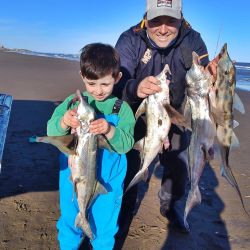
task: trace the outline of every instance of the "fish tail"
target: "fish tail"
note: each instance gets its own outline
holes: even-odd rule
[[[134,177],[130,183],[129,184],[125,192],[126,193],[130,188],[138,183],[142,180],[144,179],[145,175],[145,170],[143,171],[144,170],[140,170]]]
[[[75,222],[75,226],[78,227],[82,228],[83,231],[89,239],[93,240],[94,238],[94,236],[91,229],[90,225],[88,221],[85,217],[85,215],[84,217],[80,211],[76,217]]]
[[[33,143],[36,142],[37,142],[37,137],[35,136],[31,136],[33,137],[29,137],[29,142]]]
[[[69,155],[74,155],[76,151],[72,150],[65,145],[64,145],[62,141],[60,141],[60,136],[52,137],[54,136],[44,136],[40,137],[36,136],[31,136],[33,137],[29,137],[29,142],[32,143],[36,143],[34,142],[41,143],[39,142],[44,143],[50,144],[54,146],[60,150],[62,152]]]
[[[31,136],[33,137],[29,137],[29,142],[33,143],[38,142],[36,143],[40,142],[45,143],[52,144],[53,140],[54,139],[49,138],[51,137],[45,136],[40,137],[36,136]]]
[[[184,215],[184,222],[185,226],[188,226],[187,219],[187,217],[189,213],[194,206],[199,203],[201,203],[201,196],[198,185],[194,186],[196,187],[191,187],[191,191],[190,189],[186,203]]]
[[[50,143],[50,139],[46,136],[39,137],[37,136],[32,136],[30,137],[29,138],[29,142],[31,143],[33,143],[38,142],[36,143],[41,142],[46,143]]]
[[[250,217],[250,215],[246,209],[241,192],[238,185],[236,180],[230,167],[228,163],[228,159],[226,159],[225,163],[220,165],[221,174],[232,186],[236,191],[237,192],[242,204],[242,206],[246,214]]]

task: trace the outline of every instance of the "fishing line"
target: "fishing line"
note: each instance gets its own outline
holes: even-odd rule
[[[217,53],[218,46],[221,34],[223,25],[222,22],[219,30],[219,32],[218,37],[216,45],[215,53],[214,54],[214,59]]]

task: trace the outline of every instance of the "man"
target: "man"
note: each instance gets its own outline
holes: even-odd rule
[[[159,83],[154,76],[158,75],[162,70],[165,64],[169,65],[171,73],[170,94],[170,101],[172,106],[176,109],[182,112],[185,95],[185,76],[192,63],[192,51],[195,51],[200,57],[201,64],[206,67],[209,62],[206,46],[199,33],[192,29],[182,15],[182,0],[147,0],[147,6],[144,20],[139,24],[122,33],[116,44],[116,48],[120,54],[123,77],[116,87],[115,92],[118,96],[122,94],[123,98],[130,104],[134,112],[144,98],[161,90]],[[175,202],[183,196],[185,191],[186,169],[186,164],[178,155],[187,148],[189,143],[189,138],[183,127],[172,126],[169,134],[170,144],[170,148],[164,151],[159,156],[160,161],[164,168],[161,186],[159,193],[161,214],[169,220],[171,224],[185,232],[189,232],[189,228],[184,227],[183,220],[175,209]],[[135,160],[128,153],[128,169],[134,168]],[[143,129],[136,124],[135,132],[135,136]]]

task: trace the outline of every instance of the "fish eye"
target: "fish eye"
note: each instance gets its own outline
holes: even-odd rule
[[[224,72],[226,76],[227,75],[230,73],[227,71]]]

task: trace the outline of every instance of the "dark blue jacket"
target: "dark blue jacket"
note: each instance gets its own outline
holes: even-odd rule
[[[192,51],[195,51],[199,56],[207,54],[207,48],[199,33],[192,29],[185,20],[182,23],[179,33],[174,43],[166,49],[154,48],[149,41],[145,29],[141,29],[139,24],[122,33],[117,42],[116,47],[120,55],[123,76],[120,82],[114,86],[114,94],[121,98],[121,97],[129,103],[134,111],[136,110],[142,99],[138,98],[136,94],[139,82],[148,76],[156,76],[161,72],[165,64],[169,64],[171,73],[170,96],[171,105],[176,108],[180,108],[185,96],[185,88],[186,84],[185,77],[187,70],[191,67],[192,61]],[[207,65],[209,61],[208,57],[206,57],[200,61],[203,66]],[[150,56],[145,55],[145,52],[150,54]]]

